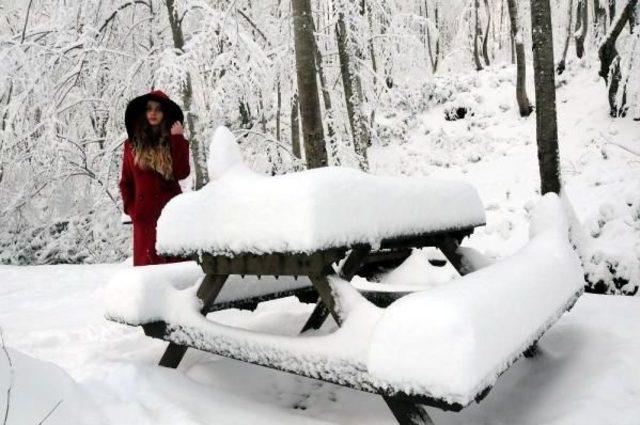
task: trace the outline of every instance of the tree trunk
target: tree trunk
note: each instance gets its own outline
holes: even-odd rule
[[[282,98],[281,91],[280,78],[278,77],[277,85],[276,90],[277,88],[277,97],[276,120],[276,140],[279,142],[281,139],[281,116]]]
[[[516,93],[520,116],[524,117],[529,116],[532,111],[532,108],[526,92],[526,63],[524,47],[522,36],[519,25],[518,16],[518,12],[516,0],[507,0],[510,18],[511,34],[515,44],[517,70]]]
[[[606,32],[606,11],[602,3],[598,0],[594,0],[593,15],[593,21],[596,37],[600,38],[605,30]]]
[[[576,15],[576,28],[574,37],[575,39],[576,50],[576,54],[578,58],[582,58],[584,54],[584,41],[586,36],[588,25],[588,9],[586,0],[578,0]]]
[[[629,0],[619,17],[613,22],[611,30],[598,50],[598,54],[601,66],[598,74],[604,79],[608,86],[608,95],[610,107],[610,115],[613,117],[624,116],[626,111],[626,87],[623,87],[622,101],[620,105],[616,105],[616,98],[622,76],[620,69],[620,58],[615,45],[616,41],[637,5],[638,0]]]
[[[557,125],[553,41],[551,15],[549,0],[531,0],[532,39],[536,104],[536,134],[541,185],[541,194],[552,192],[559,194],[561,189]]]
[[[611,24],[613,21],[615,17],[616,11],[616,0],[608,0],[609,18],[609,23]]]
[[[294,93],[291,104],[290,124],[291,126],[291,134],[292,152],[295,157],[301,159],[300,137],[299,120],[299,108],[298,97],[297,93]]]
[[[324,136],[316,78],[316,66],[314,57],[315,43],[313,31],[313,21],[311,13],[310,0],[292,0],[293,23],[298,93],[300,105],[300,113],[302,120],[302,131],[306,161],[309,168],[316,168],[328,166],[327,153],[324,140]]]
[[[565,63],[569,45],[571,37],[571,32],[573,16],[573,0],[568,0],[568,14],[567,31],[563,50],[562,57],[556,69],[559,75],[563,73],[566,67]]]
[[[192,110],[192,88],[191,75],[187,73],[186,82],[182,89],[182,100],[183,106],[186,112],[187,125],[189,129],[190,146],[195,169],[195,190],[199,189],[204,186],[208,179],[205,159],[201,147],[196,129],[197,119]],[[174,5],[174,0],[166,0],[166,4],[175,48],[182,52],[184,47],[184,38],[181,23]]]
[[[367,148],[370,144],[370,136],[365,117],[362,110],[362,88],[359,74],[352,63],[352,59],[349,53],[350,42],[344,18],[344,13],[340,10],[336,26],[336,35],[339,57],[341,74],[347,109],[348,118],[354,143],[355,152],[358,157],[359,165],[362,170],[368,170]]]
[[[328,117],[327,128],[328,137],[330,143],[335,145],[335,133],[333,127],[333,114],[330,93],[327,86],[326,78],[324,72],[322,56],[314,36],[313,40],[314,42],[314,56],[316,65],[316,69],[320,82],[320,89],[322,96],[324,109]],[[315,24],[312,30],[315,34]]]
[[[490,63],[488,52],[488,43],[489,33],[491,22],[491,14],[489,6],[488,0],[484,0],[484,3],[487,14],[487,22],[486,29],[484,33],[482,48],[482,52],[484,60],[488,67]]]
[[[475,66],[477,71],[483,70],[480,60],[479,55],[479,50],[478,46],[480,35],[480,30],[481,32],[478,13],[479,5],[479,0],[474,0],[474,11],[475,21],[474,30],[473,53]]]
[[[432,52],[431,41],[430,27],[429,22],[429,18],[428,1],[424,0],[424,5],[425,11],[424,11],[426,23],[425,24],[425,30],[427,53],[428,53],[429,59],[431,65],[432,73],[435,74],[437,67],[437,57],[434,57],[434,53]]]

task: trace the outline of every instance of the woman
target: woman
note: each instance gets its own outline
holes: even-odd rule
[[[125,121],[128,137],[124,143],[124,149],[121,179],[119,184],[123,202],[124,212],[131,217],[133,225],[133,266],[176,262],[181,260],[173,257],[162,257],[157,254],[155,249],[157,221],[163,208],[171,198],[182,192],[177,180],[186,178],[190,174],[189,157],[189,146],[183,135],[182,123],[185,118],[180,107],[161,91],[157,90],[134,99],[128,104],[125,115]]]

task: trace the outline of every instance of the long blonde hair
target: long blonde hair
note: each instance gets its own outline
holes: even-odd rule
[[[133,144],[134,163],[142,169],[152,169],[162,175],[165,180],[173,180],[173,176],[172,159],[170,149],[169,131],[164,119],[159,127],[159,131],[152,128],[149,124],[144,114],[139,120],[134,133]]]

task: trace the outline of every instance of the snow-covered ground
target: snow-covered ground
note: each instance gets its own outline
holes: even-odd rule
[[[47,363],[36,362],[10,350],[15,366],[15,384],[11,397],[9,424],[37,423],[61,400],[63,401],[47,420],[49,424],[74,424],[69,415],[76,415],[79,423],[196,424],[287,423],[394,424],[394,419],[380,397],[190,350],[177,372],[155,366],[165,346],[162,342],[145,337],[141,330],[105,321],[102,293],[107,281],[121,265],[67,265],[62,266],[0,267],[0,318],[6,343],[9,347]],[[485,400],[458,413],[446,413],[433,409],[428,409],[437,424],[638,424],[640,410],[640,297],[586,295],[581,297],[576,306],[547,332],[540,343],[541,355],[533,360],[521,359],[505,373]],[[243,326],[259,326],[263,331],[295,334],[313,307],[289,298],[260,305],[256,312],[231,311],[216,313],[218,320]],[[6,359],[0,355],[0,383],[8,385]],[[20,412],[29,412],[28,418],[11,416]],[[0,393],[0,406],[4,406],[5,388]]]
[[[177,372],[155,366],[166,344],[143,336],[143,331],[104,320],[103,289],[108,279],[125,264],[20,267],[0,266],[0,325],[13,367],[13,377],[4,351],[0,351],[0,419],[7,399],[6,387],[12,383],[7,424],[35,424],[45,419],[48,424],[88,423],[121,424],[293,423],[394,424],[393,416],[379,397],[190,350]],[[465,243],[495,258],[511,254],[528,240],[528,215],[539,187],[535,145],[535,117],[518,118],[513,94],[514,68],[494,68],[464,77],[467,90],[445,105],[436,105],[420,116],[404,117],[401,110],[388,120],[407,119],[407,141],[374,148],[369,152],[374,174],[425,175],[466,180],[476,186],[485,205],[488,224]],[[573,310],[558,321],[540,341],[541,355],[531,360],[521,359],[502,376],[486,400],[457,414],[428,409],[437,424],[640,424],[640,297],[602,296],[584,294]],[[595,69],[573,64],[563,75],[558,92],[559,135],[563,175],[568,197],[593,240],[594,276],[607,272],[606,258],[620,258],[622,273],[637,280],[640,251],[640,122],[609,118],[604,87]],[[291,335],[296,334],[313,307],[291,298],[261,304],[255,313],[235,310],[215,313],[220,322]],[[396,284],[447,280],[422,262],[424,252],[417,254],[385,280]],[[444,109],[459,105],[474,108],[474,115],[461,120],[445,121]]]

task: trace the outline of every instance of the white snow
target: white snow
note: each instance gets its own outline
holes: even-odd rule
[[[474,187],[465,182],[430,179],[374,176],[348,167],[330,167],[271,177],[253,173],[240,162],[240,156],[228,130],[218,129],[212,143],[209,164],[217,178],[199,190],[177,196],[168,203],[158,221],[156,249],[161,253],[176,255],[205,251],[221,253],[233,253],[308,252],[331,247],[349,246],[358,243],[369,243],[376,247],[382,239],[448,229],[482,225],[485,219],[483,205]]]
[[[507,367],[562,314],[568,303],[575,299],[583,288],[583,272],[579,259],[568,242],[568,230],[559,199],[555,194],[546,194],[533,213],[531,229],[532,238],[528,245],[514,255],[433,290],[409,295],[395,302],[385,310],[373,334],[368,362],[369,372],[409,392],[422,391],[466,405],[488,385],[493,384],[501,372]]]

